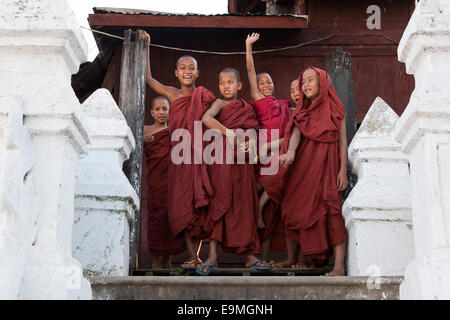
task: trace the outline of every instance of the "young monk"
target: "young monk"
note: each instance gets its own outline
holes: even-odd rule
[[[274,86],[272,79],[268,73],[262,73],[256,74],[252,53],[252,46],[261,36],[257,33],[253,33],[247,36],[246,43],[246,61],[248,77],[251,91],[252,105],[256,112],[257,117],[262,129],[267,129],[267,144],[273,140],[271,134],[271,129],[278,130],[280,142],[282,142],[285,129],[291,115],[289,108],[289,101],[285,100],[278,100],[273,96]],[[263,191],[259,201],[259,211],[258,226],[260,229],[260,236],[262,243],[262,249],[263,257],[267,258],[270,251],[271,241],[271,236],[279,220],[280,216],[279,208],[275,203],[271,203],[266,193]],[[257,182],[264,188],[263,184],[258,173]],[[263,148],[267,148],[266,144]]]
[[[291,113],[294,112],[296,106],[297,106],[299,99],[299,81],[300,80],[296,79],[292,81],[290,85],[290,97],[293,107],[290,108]]]
[[[168,175],[168,210],[169,226],[173,236],[183,235],[185,240],[187,250],[190,256],[189,260],[182,264],[180,268],[195,269],[200,260],[198,254],[201,241],[206,236],[202,232],[200,217],[202,212],[206,210],[212,190],[207,173],[206,164],[195,164],[194,157],[202,157],[202,146],[198,147],[194,142],[194,127],[197,120],[200,124],[204,113],[215,99],[214,95],[208,90],[203,87],[196,87],[195,82],[199,74],[197,62],[192,56],[183,56],[177,60],[175,74],[180,84],[180,88],[171,87],[162,84],[152,77],[150,66],[150,54],[147,56],[147,75],[146,80],[148,85],[159,94],[167,98],[171,104],[169,118],[168,130],[170,137],[176,129],[184,129],[190,134],[191,156],[190,163],[183,162],[179,165],[169,160]],[[171,141],[170,148],[171,157],[174,147],[178,147],[178,141]],[[187,158],[189,154],[184,149],[182,157]],[[150,37],[147,33],[148,45],[150,45]],[[185,141],[180,137],[180,143]]]
[[[281,204],[282,218],[285,224],[287,238],[290,243],[300,245],[299,256],[300,261],[304,257],[309,266],[318,267],[326,264],[333,248],[335,260],[333,270],[325,275],[332,276],[343,276],[346,236],[346,232],[341,211],[342,192],[347,186],[347,145],[344,107],[331,83],[329,77],[325,71],[315,67],[309,67],[300,74],[301,88],[298,105],[286,129],[285,140],[281,150],[280,163],[282,169],[274,176],[264,177],[268,186],[266,190],[270,198]],[[295,245],[288,248],[288,257],[293,257]]]
[[[246,266],[258,269],[271,269],[270,264],[258,259],[255,255],[260,253],[260,245],[257,233],[258,203],[255,173],[253,165],[247,159],[244,164],[238,164],[235,157],[233,165],[226,162],[226,138],[231,139],[233,145],[237,144],[232,130],[241,129],[255,129],[255,139],[259,126],[258,121],[252,107],[244,101],[238,99],[238,93],[242,86],[239,73],[236,69],[226,68],[219,73],[219,88],[223,99],[217,99],[203,117],[203,123],[209,128],[214,129],[221,133],[220,139],[223,139],[223,164],[213,163],[208,168],[214,189],[214,194],[209,205],[207,217],[204,227],[206,231],[210,236],[210,248],[209,255],[205,263],[199,264],[196,270],[197,274],[208,275],[212,269],[217,268],[217,248],[220,243],[224,252],[247,256]],[[240,146],[235,155],[236,156],[241,152],[248,152],[253,142],[247,141]]]
[[[149,250],[152,256],[152,268],[156,269],[171,268],[171,255],[179,254],[185,251],[185,246],[182,238],[172,238],[169,228],[168,218],[167,187],[167,178],[168,164],[170,160],[169,151],[170,140],[169,133],[167,128],[169,108],[169,101],[164,97],[160,96],[153,99],[150,110],[152,118],[154,119],[154,124],[150,126],[144,126],[144,151],[146,158],[146,164],[148,171],[147,178],[148,191],[147,212],[142,212],[148,215],[147,220],[148,234],[147,232],[148,246]]]

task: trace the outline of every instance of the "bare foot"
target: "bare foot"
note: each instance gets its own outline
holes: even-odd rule
[[[344,270],[340,269],[333,269],[331,272],[327,273],[326,272],[324,276],[345,276],[345,274]]]
[[[210,269],[218,266],[217,258],[209,258],[202,263],[198,263],[196,267],[198,269],[203,272],[207,272]]]
[[[271,268],[271,264],[270,264],[264,260],[259,260],[256,256],[252,255],[251,255],[247,257],[246,266],[246,268],[253,267],[257,269],[269,269]]]
[[[287,268],[291,267],[294,263],[295,262],[291,261],[285,260],[287,261],[284,261],[272,264],[272,267],[275,268]]]

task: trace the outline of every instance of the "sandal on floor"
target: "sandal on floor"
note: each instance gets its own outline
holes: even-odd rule
[[[182,269],[187,270],[196,269],[197,265],[203,262],[199,259],[193,259],[186,261],[181,264],[180,267]]]
[[[207,264],[201,263],[201,269],[198,268],[200,267],[196,267],[196,273],[200,275],[209,275],[210,272],[214,269],[219,269],[217,265],[213,264]],[[204,268],[209,268],[205,271],[203,271]]]
[[[255,262],[251,264],[248,268],[253,268],[259,270],[269,270],[273,267],[265,261],[261,260],[256,260]],[[257,265],[258,263],[261,264],[267,264],[267,266]]]

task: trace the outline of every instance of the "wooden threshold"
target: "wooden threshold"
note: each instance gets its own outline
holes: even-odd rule
[[[268,270],[259,270],[252,268],[221,268],[212,270],[209,275],[214,276],[319,276],[331,271],[333,266],[327,266],[320,268],[301,269],[291,268],[275,268]],[[194,269],[184,270],[178,268],[176,269],[142,269],[133,271],[133,276],[199,276]]]

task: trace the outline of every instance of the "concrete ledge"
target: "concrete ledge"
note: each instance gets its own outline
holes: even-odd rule
[[[94,300],[225,300],[229,299],[242,300],[399,300],[399,287],[404,277],[383,277],[379,278],[359,277],[318,277],[314,276],[302,277],[277,276],[271,277],[248,276],[232,277],[223,277],[217,276],[199,277],[136,276],[132,277],[93,277],[89,278],[92,287]]]

